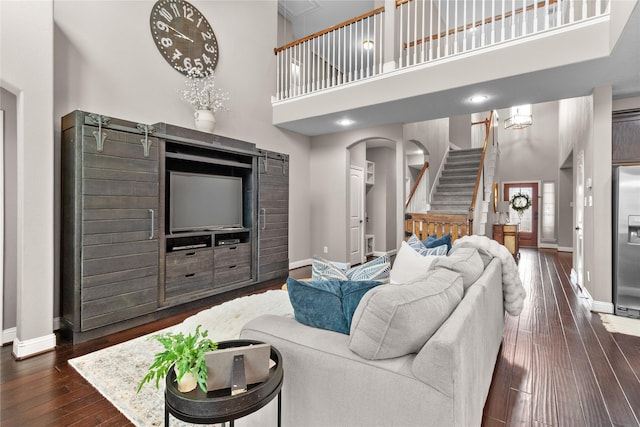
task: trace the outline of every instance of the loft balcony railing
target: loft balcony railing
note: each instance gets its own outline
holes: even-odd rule
[[[387,0],[385,4],[395,6],[395,11],[389,12],[384,6],[276,49],[276,102],[346,85],[400,69],[422,64],[566,27],[608,14],[611,0],[396,0]],[[385,31],[384,22],[395,22],[394,31]],[[385,20],[385,13],[395,13],[393,20]]]
[[[423,63],[510,41],[566,26],[609,13],[609,2],[605,0],[483,0],[467,1],[427,0],[396,0],[400,32],[398,64],[400,68]]]
[[[383,24],[382,14],[385,8],[381,7],[342,23],[276,49],[277,63],[276,99],[280,100],[295,97],[349,83],[380,74],[382,70]]]

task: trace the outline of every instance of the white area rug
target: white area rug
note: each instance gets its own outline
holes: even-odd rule
[[[153,361],[154,354],[162,350],[162,346],[154,340],[147,341],[151,334],[69,360],[70,364],[133,423],[138,426],[161,426],[164,422],[164,382],[157,391],[154,384],[146,384],[140,392],[136,394],[137,387]],[[293,310],[286,291],[280,290],[271,290],[266,292],[236,299],[205,310],[164,331],[193,332],[199,323],[209,332],[209,337],[214,341],[221,341],[238,338],[243,324],[263,314],[273,314],[293,317]],[[171,426],[191,425],[172,418]]]
[[[640,337],[640,319],[629,318],[627,317],[610,314],[599,313],[602,320],[603,324],[608,331],[612,333],[618,333]]]

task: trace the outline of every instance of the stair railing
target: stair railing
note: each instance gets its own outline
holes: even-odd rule
[[[469,210],[468,220],[469,222],[469,234],[473,234],[473,229],[474,215],[478,190],[482,182],[485,158],[490,137],[493,123],[494,111],[491,111],[489,118],[483,121],[471,123],[473,124],[471,125],[484,124],[486,128],[485,133],[485,137],[479,166],[476,178],[475,186]]]
[[[414,183],[409,195],[409,196],[405,205],[405,210],[409,207],[412,200],[418,189],[421,185],[423,181],[423,178],[425,178],[425,172],[428,170],[429,164],[428,162],[425,162],[415,182]],[[426,199],[426,203],[428,204],[430,199]]]

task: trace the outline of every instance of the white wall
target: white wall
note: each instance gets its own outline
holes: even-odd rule
[[[397,222],[395,209],[396,197],[396,180],[404,178],[396,174],[395,149],[386,147],[376,147],[367,150],[367,160],[375,162],[375,176],[374,185],[367,187],[367,193],[366,202],[368,222],[366,226],[367,234],[375,235],[374,250],[385,252],[397,249],[395,226]]]
[[[405,142],[410,140],[420,142],[427,150],[429,154],[429,166],[428,170],[429,176],[429,191],[433,185],[441,164],[449,148],[450,134],[449,118],[445,118],[426,121],[403,124],[403,135]]]
[[[496,177],[493,179],[497,182],[511,182],[515,181],[526,182],[554,182],[556,187],[556,209],[560,209],[568,209],[568,206],[559,206],[558,199],[559,168],[558,153],[558,101],[535,104],[532,107],[533,119],[533,125],[524,129],[516,130],[504,129],[503,121],[509,117],[510,113],[508,109],[498,110],[498,114],[501,119],[497,137],[499,143],[500,153],[497,160]],[[557,237],[559,227],[558,220],[559,214],[556,210],[555,236]],[[542,215],[539,215],[538,229],[542,226]],[[538,190],[539,197],[543,194],[541,186]],[[551,241],[545,241],[545,243],[556,243],[558,238]],[[539,212],[542,212],[542,206],[539,202]],[[502,187],[500,195],[502,199]]]
[[[611,243],[611,124],[612,104],[611,87],[595,88],[592,96],[563,100],[559,101],[559,150],[561,159],[573,150],[573,180],[575,188],[576,161],[580,152],[584,151],[584,167],[585,179],[592,178],[593,188],[585,188],[585,197],[592,197],[593,202],[592,206],[585,206],[584,213],[584,286],[594,300],[594,309],[603,310],[613,310],[611,267],[612,254]],[[574,191],[575,204],[582,202],[575,199]],[[574,266],[576,253],[574,250]]]
[[[55,347],[55,336],[53,332],[54,248],[54,202],[53,179],[54,175],[53,106],[53,2],[49,0],[23,2],[19,1],[0,1],[0,38],[2,42],[0,61],[0,85],[16,95],[17,137],[17,273],[16,333],[13,345],[13,354],[19,358]]]
[[[179,98],[178,91],[184,87],[184,77],[169,66],[156,49],[150,34],[149,15],[155,0],[125,1],[4,1],[0,2],[2,16],[2,53],[1,86],[17,95],[18,125],[18,266],[18,341],[44,336],[52,331],[52,318],[58,313],[59,237],[60,117],[76,109],[144,123],[164,122],[194,128],[191,108]],[[193,2],[209,20],[216,34],[221,51],[217,71],[217,83],[231,94],[231,112],[218,115],[217,134],[255,143],[258,147],[290,154],[290,228],[289,255],[292,262],[309,258],[309,138],[275,128],[272,124],[270,98],[274,91],[275,71],[273,49],[277,43],[277,3],[273,1],[200,1]],[[21,308],[28,316],[20,317]]]
[[[73,110],[78,109],[145,123],[165,122],[194,129],[192,109],[179,98],[178,90],[184,88],[185,77],[167,64],[154,45],[149,28],[149,16],[154,1],[66,1],[55,2],[56,95],[55,100],[56,146],[59,147],[59,118]],[[277,43],[277,5],[275,1],[202,1],[194,0],[193,4],[207,17],[215,33],[220,49],[220,55],[216,73],[217,84],[230,93],[230,112],[218,113],[215,133],[253,143],[262,148],[290,154],[290,195],[289,256],[292,263],[309,258],[309,138],[276,128],[271,123],[270,97],[275,91],[275,57],[273,50]]]
[[[3,308],[3,320],[2,325],[5,330],[16,327],[17,275],[17,158],[17,118],[16,99],[15,95],[0,87],[0,109],[4,110],[4,191],[4,252],[3,279],[4,283]]]
[[[348,223],[348,174],[350,163],[349,147],[357,143],[371,139],[386,139],[396,144],[396,162],[399,156],[404,156],[404,150],[402,146],[402,126],[397,124],[368,129],[351,131],[312,137],[311,142],[311,152],[309,169],[311,174],[310,190],[311,218],[311,254],[320,256],[335,261],[348,262],[348,253],[349,247],[347,227]],[[397,209],[402,207],[403,190],[395,194],[399,194],[400,200],[387,200]],[[396,231],[396,241],[397,246],[402,238],[401,231]],[[322,252],[325,245],[329,252]],[[403,183],[398,184],[401,188]]]

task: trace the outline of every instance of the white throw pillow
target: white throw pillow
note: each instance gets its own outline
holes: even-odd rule
[[[426,276],[430,266],[437,257],[428,255],[426,256],[421,255],[405,242],[403,241],[394,261],[390,274],[390,284],[403,284],[417,280]]]
[[[458,273],[462,276],[464,289],[465,291],[484,273],[484,264],[478,252],[475,248],[457,248],[449,256],[443,257],[439,257],[436,261],[431,264],[430,269],[445,268]]]
[[[349,348],[363,358],[372,360],[392,358],[412,353],[417,353],[446,320],[461,300],[463,295],[463,283],[459,274],[447,269],[442,268],[430,272],[423,278],[404,286],[382,285],[370,289],[361,299],[355,311],[351,325]]]

